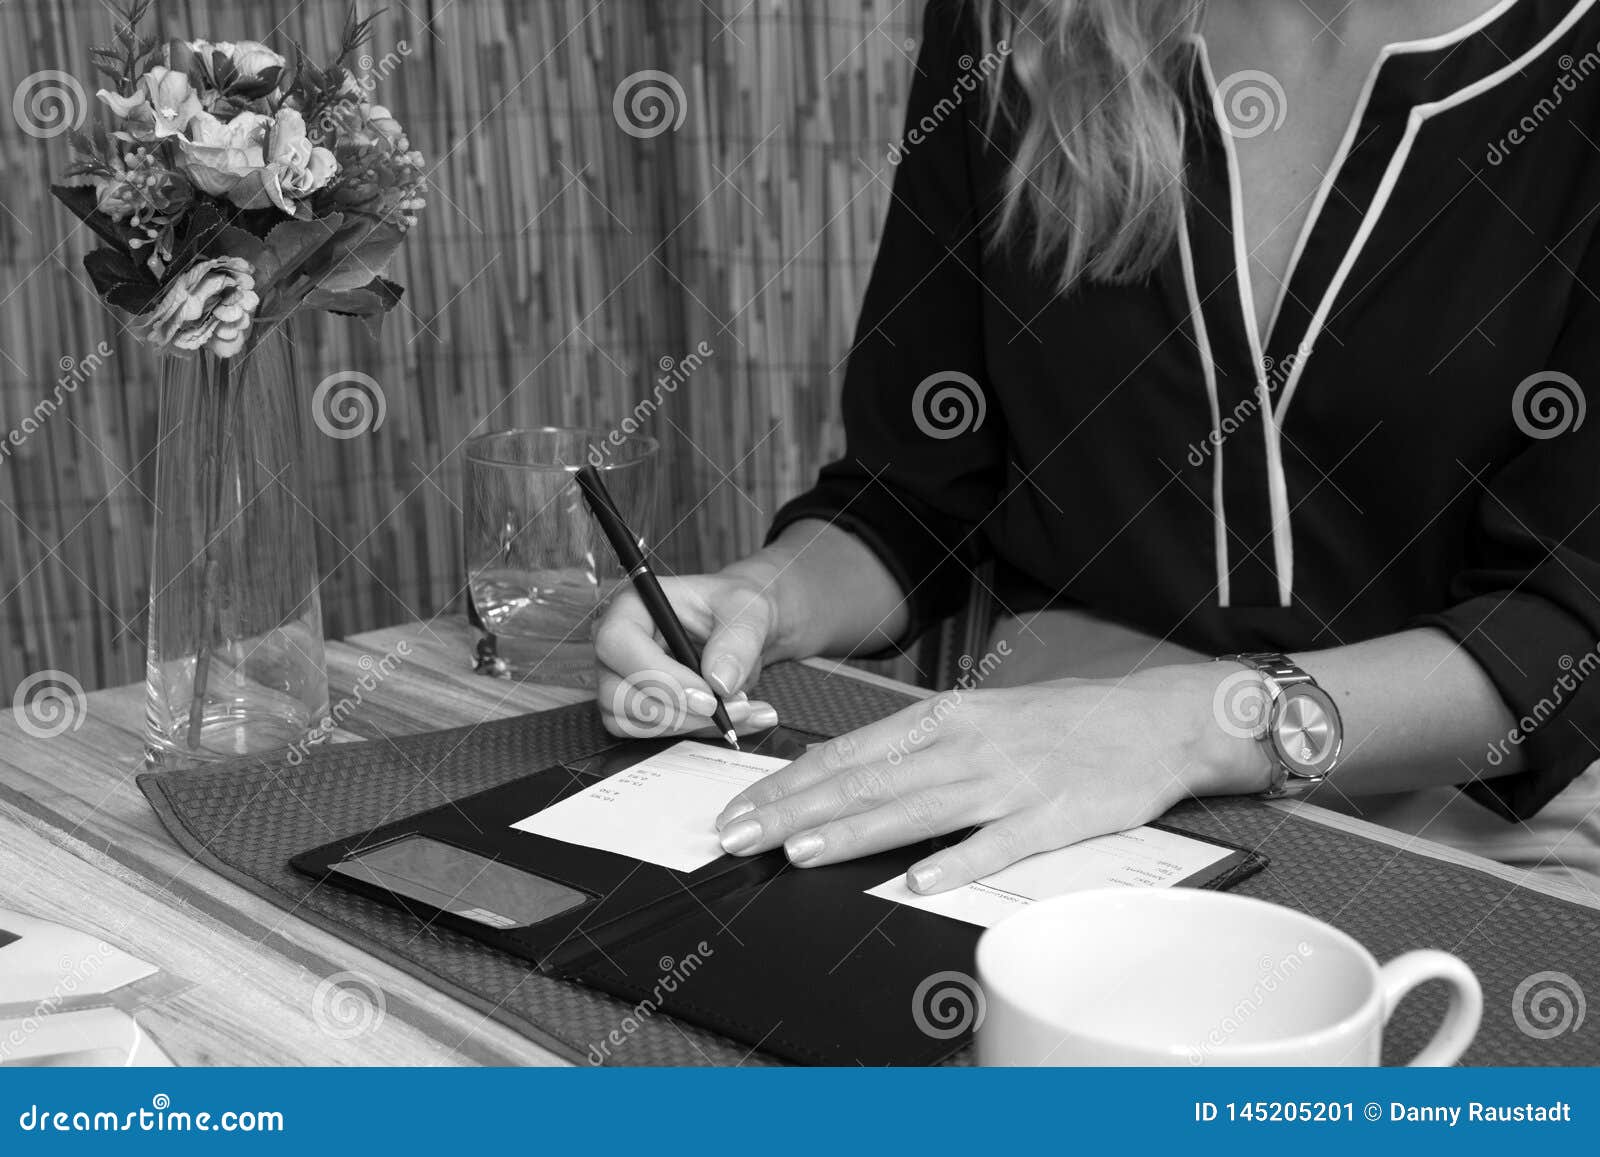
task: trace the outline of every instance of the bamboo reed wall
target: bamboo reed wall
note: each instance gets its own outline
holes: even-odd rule
[[[384,102],[435,166],[427,213],[393,270],[407,296],[375,341],[356,322],[312,315],[296,331],[306,389],[337,370],[364,370],[381,383],[388,413],[380,430],[350,440],[311,437],[311,503],[319,515],[326,629],[335,636],[461,607],[459,446],[472,432],[514,425],[616,423],[648,395],[659,364],[706,342],[714,353],[647,423],[664,447],[661,554],[680,572],[710,567],[758,545],[766,520],[840,445],[836,384],[888,196],[885,147],[898,133],[920,19],[921,0],[414,0],[388,4],[369,50]],[[131,341],[92,295],[80,263],[91,236],[50,200],[46,186],[67,160],[66,137],[42,140],[23,132],[9,105],[23,79],[48,68],[73,75],[94,101],[88,46],[108,40],[112,17],[100,0],[13,0],[0,8],[0,440],[105,342],[113,351],[0,466],[0,689],[7,697],[28,672],[55,667],[92,688],[141,678],[156,399],[154,356]],[[161,34],[301,42],[314,56],[331,54],[343,20],[345,0],[157,0]],[[621,80],[643,68],[671,73],[687,96],[682,127],[646,140],[620,131],[611,102]]]

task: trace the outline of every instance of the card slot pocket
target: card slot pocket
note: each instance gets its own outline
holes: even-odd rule
[[[781,852],[753,858],[724,856],[688,874],[605,851],[511,828],[511,823],[584,790],[640,758],[638,747],[624,748],[622,752],[604,751],[589,759],[553,765],[525,777],[296,857],[292,864],[300,870],[405,909],[420,921],[448,927],[529,959],[544,972],[573,967],[611,942],[635,937],[738,888],[758,883],[784,866]],[[585,902],[533,923],[507,927],[439,906],[418,888],[409,894],[390,890],[370,875],[337,870],[341,863],[418,835],[584,895]]]

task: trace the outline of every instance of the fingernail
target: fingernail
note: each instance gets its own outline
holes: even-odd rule
[[[714,683],[723,694],[730,695],[734,693],[742,678],[738,663],[729,657],[721,657],[712,664],[707,676],[710,681]]]
[[[775,726],[779,719],[776,709],[769,705],[762,705],[752,711],[748,719],[748,724],[753,727],[762,728]]]
[[[730,706],[747,702],[749,696],[743,691],[739,691],[731,695],[724,697],[725,703]]]
[[[719,831],[734,821],[754,810],[754,806],[749,800],[741,800],[728,806],[716,821],[716,826]]]
[[[739,854],[752,849],[761,839],[762,829],[759,823],[753,820],[742,820],[723,831],[720,843],[725,852]]]
[[[809,833],[790,838],[785,844],[785,852],[791,863],[803,863],[816,857],[823,850],[824,840],[818,835]]]
[[[937,884],[943,873],[939,867],[931,865],[925,865],[913,868],[909,874],[909,885],[912,890],[919,893],[926,893],[932,890]]]
[[[686,704],[692,713],[702,716],[709,716],[715,711],[716,703],[715,697],[708,692],[695,688],[686,690]]]

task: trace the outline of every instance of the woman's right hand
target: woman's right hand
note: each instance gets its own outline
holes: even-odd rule
[[[764,663],[787,656],[780,653],[778,608],[771,582],[732,568],[715,574],[662,578],[661,584],[689,636],[702,649],[701,671],[692,670],[673,659],[637,593],[630,586],[617,594],[595,631],[598,671],[598,701],[604,726],[615,735],[646,738],[695,733],[718,734],[710,719],[715,706],[712,689],[723,696],[732,723],[740,734],[773,727],[779,719],[772,705],[747,698],[746,691],[754,686]]]
[[[772,544],[716,573],[661,579],[663,589],[692,640],[701,649],[701,670],[693,671],[673,659],[632,587],[620,591],[597,626],[598,701],[605,727],[616,735],[647,738],[686,733],[718,734],[710,721],[713,688],[724,697],[731,721],[740,733],[763,730],[779,722],[772,705],[745,698],[766,663],[821,654],[843,655],[890,645],[905,628],[907,613],[900,586],[873,552],[851,533],[817,519],[803,519],[788,526]]]

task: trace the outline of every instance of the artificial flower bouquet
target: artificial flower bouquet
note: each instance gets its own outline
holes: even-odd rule
[[[98,93],[114,124],[73,135],[75,159],[52,192],[108,244],[87,254],[84,265],[97,291],[140,339],[161,350],[181,354],[202,349],[225,359],[244,349],[255,326],[287,317],[303,306],[376,320],[396,304],[402,291],[383,272],[423,206],[423,160],[388,110],[370,100],[369,84],[348,66],[370,34],[371,18],[358,20],[351,6],[338,55],[320,68],[293,45],[290,59],[256,41],[169,40],[165,43],[137,31],[152,0],[136,0],[123,9],[113,44],[92,49],[93,61],[111,84]]]
[[[98,95],[111,121],[72,136],[74,159],[53,193],[105,242],[84,258],[94,288],[134,335],[163,353],[147,643],[147,754],[156,762],[175,755],[207,761],[278,749],[317,735],[329,708],[312,519],[301,496],[303,403],[286,321],[303,307],[362,317],[374,327],[401,296],[385,269],[423,207],[424,161],[390,113],[371,99],[372,78],[351,71],[372,24],[349,10],[337,56],[320,68],[293,44],[287,56],[251,40],[161,39],[138,31],[152,0],[132,0],[119,11],[113,43],[91,50],[95,66],[110,79]]]

